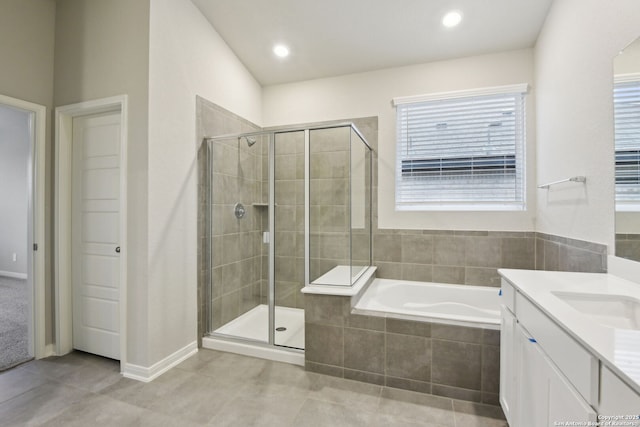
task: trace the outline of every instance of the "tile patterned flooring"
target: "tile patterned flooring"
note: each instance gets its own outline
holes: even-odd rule
[[[200,426],[382,426],[479,427],[507,427],[500,408],[379,386],[307,372],[298,366],[220,352],[201,349],[198,353],[150,383],[143,383],[121,377],[118,362],[79,352],[30,362],[0,374],[0,425],[5,426]]]

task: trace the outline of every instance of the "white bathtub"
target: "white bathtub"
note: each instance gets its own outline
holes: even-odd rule
[[[435,323],[444,323],[490,329],[499,329],[500,321],[500,288],[477,286],[444,284],[384,279],[375,279],[363,293],[354,307],[356,313]]]

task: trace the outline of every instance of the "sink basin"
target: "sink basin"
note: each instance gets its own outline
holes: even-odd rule
[[[552,294],[579,312],[588,316],[601,325],[612,328],[625,329],[640,330],[640,300],[627,296],[622,295],[600,294],[572,292],[558,292]]]

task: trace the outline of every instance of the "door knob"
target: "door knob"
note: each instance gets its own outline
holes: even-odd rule
[[[116,247],[115,251],[116,253],[120,253],[121,249],[120,251],[120,246]]]

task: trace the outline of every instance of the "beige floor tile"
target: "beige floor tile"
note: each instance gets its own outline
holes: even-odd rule
[[[381,386],[350,380],[315,374],[311,392],[309,396],[314,399],[348,406],[354,409],[361,410],[375,411],[377,409],[382,389]]]
[[[414,392],[396,389],[386,388],[382,391],[380,402],[379,412],[392,415],[421,422],[428,422],[432,424],[455,427],[455,421],[452,400],[450,399]]]
[[[215,351],[203,350],[148,384],[121,377],[118,362],[77,352],[64,356],[35,361],[0,374],[0,417],[2,425],[29,426],[181,426],[345,426],[506,427],[500,407],[476,404],[307,372],[302,367]]]
[[[0,375],[0,402],[4,402],[17,396],[27,391],[42,385],[47,382],[47,378],[30,371],[21,366],[4,371]]]
[[[24,393],[12,399],[0,404],[0,423],[3,427],[14,426],[37,426],[55,417],[64,411],[70,406],[80,401],[85,398],[87,394],[84,390],[51,381],[47,382]]]

